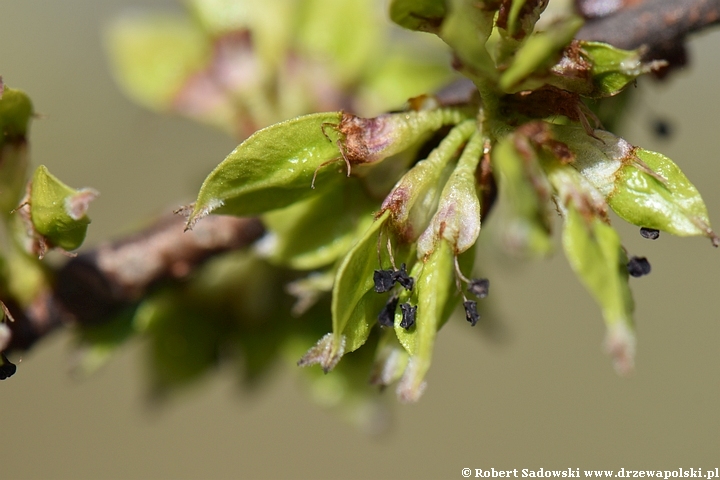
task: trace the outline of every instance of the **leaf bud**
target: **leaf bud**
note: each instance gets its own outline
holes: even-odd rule
[[[34,234],[49,247],[58,247],[66,251],[70,251],[78,248],[84,240],[90,220],[86,214],[90,202],[98,196],[98,192],[93,189],[87,188],[76,190],[66,185],[49,172],[46,167],[41,165],[36,169],[29,187],[29,194],[27,203]]]

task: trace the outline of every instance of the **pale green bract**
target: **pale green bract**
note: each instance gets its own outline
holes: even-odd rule
[[[477,72],[481,72],[486,76],[493,78],[497,76],[495,65],[485,46],[487,40],[492,30],[494,16],[495,12],[491,10],[484,10],[477,4],[463,0],[448,0],[449,11],[443,22],[438,35],[449,45],[454,49],[464,66]]]
[[[427,227],[437,206],[445,179],[450,175],[449,161],[456,155],[458,149],[473,133],[476,128],[475,120],[467,120],[454,128],[429,155],[427,159],[421,160],[400,179],[383,203],[382,210],[392,212],[390,223],[401,238],[407,241],[414,241]]]
[[[480,201],[478,195],[475,174],[479,162],[483,152],[483,137],[477,130],[473,135],[463,151],[455,169],[446,183],[440,196],[437,210],[428,227],[422,234],[418,240],[418,256],[422,258],[430,254],[434,249],[438,241],[442,238],[449,242],[455,254],[459,254],[467,250],[474,245],[480,233],[481,221]]]

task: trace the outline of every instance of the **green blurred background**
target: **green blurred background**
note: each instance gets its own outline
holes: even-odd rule
[[[160,406],[148,402],[141,340],[127,344],[109,365],[90,378],[78,380],[69,375],[73,343],[68,333],[57,333],[23,356],[15,377],[0,384],[0,430],[5,434],[0,456],[0,478],[461,478],[461,468],[632,469],[714,468],[720,466],[720,253],[705,239],[679,239],[664,235],[653,243],[616,220],[629,253],[647,256],[654,267],[651,276],[631,280],[637,306],[638,351],[636,372],[629,380],[617,377],[601,348],[604,328],[599,310],[572,274],[560,252],[552,260],[526,264],[484,256],[480,271],[492,280],[493,317],[502,325],[498,335],[486,336],[456,318],[440,334],[426,394],[417,406],[393,405],[391,429],[379,436],[367,436],[311,402],[290,368],[275,368],[275,374],[252,393],[242,390],[229,368]],[[34,122],[31,135],[32,157],[73,187],[92,186],[102,193],[90,211],[93,221],[86,246],[134,230],[147,219],[191,200],[201,180],[236,144],[225,134],[189,121],[152,114],[124,99],[111,80],[101,45],[101,26],[131,4],[129,0],[1,1],[0,6],[0,71],[7,85],[28,91],[43,118]],[[667,154],[676,161],[703,194],[713,222],[720,227],[720,169],[717,124],[720,31],[699,36],[689,44],[692,66],[662,85],[642,81],[634,110],[621,133],[632,143]],[[669,119],[675,128],[670,141],[652,137],[651,123],[658,115]],[[175,1],[144,1],[145,5],[179,8]]]

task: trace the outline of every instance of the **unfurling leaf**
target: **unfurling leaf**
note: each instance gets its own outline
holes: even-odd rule
[[[337,272],[332,297],[332,313],[333,333],[325,335],[299,362],[301,366],[320,364],[325,371],[332,370],[344,353],[354,351],[365,343],[385,300],[374,291],[373,271],[377,261],[377,240],[381,230],[388,217],[387,213],[375,221],[363,236],[344,258]]]
[[[376,323],[378,314],[382,309],[386,299],[374,291],[374,271],[378,265],[378,237],[389,216],[386,212],[373,223],[363,236],[344,258],[337,272],[332,299],[333,337],[337,345],[342,335],[346,338],[346,352],[352,352],[364,344],[371,328]]]
[[[501,29],[506,30],[509,36],[521,39],[532,33],[538,20],[550,1],[548,0],[513,0],[508,10],[506,2],[498,20],[498,25]]]
[[[494,79],[497,75],[494,63],[486,47],[486,43],[491,33],[497,7],[497,3],[491,2],[476,2],[464,0],[447,0],[449,12],[443,22],[439,34],[442,39],[453,48],[460,62],[463,71],[483,74]]]
[[[349,177],[352,166],[376,163],[409,147],[443,125],[457,123],[465,119],[465,113],[458,109],[436,109],[432,110],[383,115],[373,118],[363,118],[342,112],[320,113],[303,116],[273,125],[255,133],[236,148],[204,181],[188,222],[188,228],[211,212],[241,216],[257,214],[284,207],[332,187],[332,181],[340,180],[333,165],[343,165]]]

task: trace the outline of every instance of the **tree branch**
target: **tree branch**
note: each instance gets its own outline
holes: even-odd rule
[[[61,325],[71,323],[94,325],[110,319],[114,313],[140,300],[154,285],[163,280],[185,278],[206,260],[221,253],[246,247],[263,235],[264,229],[259,219],[222,216],[211,216],[199,223],[192,231],[184,232],[185,219],[179,216],[168,216],[146,229],[116,242],[101,245],[72,259],[56,272],[54,291],[40,294],[28,309],[22,310],[11,300],[3,299],[16,321],[7,324],[13,333],[8,350],[27,349],[40,338]]]
[[[578,39],[601,41],[625,49],[634,49],[644,46],[648,49],[644,56],[645,60],[666,59],[672,68],[684,65],[687,60],[684,42],[688,34],[696,32],[720,22],[720,0],[624,0],[616,2],[609,2],[605,0],[576,0],[576,9],[588,20],[577,35]]]

